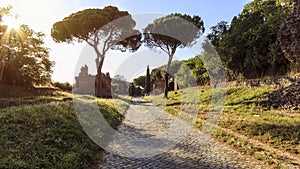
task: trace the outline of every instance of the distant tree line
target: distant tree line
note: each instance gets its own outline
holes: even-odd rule
[[[144,88],[143,94],[144,93],[151,93],[149,92],[153,90],[153,85],[155,82],[156,81],[160,80],[164,80],[164,79],[166,72],[166,65],[164,65],[160,67],[153,69],[150,73],[149,67],[147,67],[147,71],[145,75],[140,76],[134,79],[133,80],[133,85],[136,86],[140,86]],[[168,80],[169,78],[168,85],[168,86],[172,85],[173,81],[170,81],[173,77],[176,72],[178,72],[178,70],[182,64],[184,62],[175,60],[176,61],[171,62],[169,69],[169,73]],[[147,80],[147,73],[149,70],[149,76]]]
[[[128,95],[129,82],[126,81],[126,78],[122,75],[115,75],[113,79],[112,80],[112,89],[113,93],[120,95]]]

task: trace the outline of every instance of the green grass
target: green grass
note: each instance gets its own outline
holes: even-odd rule
[[[0,98],[12,98],[29,97],[47,96],[50,96],[54,94],[57,89],[49,87],[20,87],[5,85],[0,85],[0,89],[1,93],[0,94]]]
[[[300,113],[273,109],[263,107],[258,104],[260,102],[266,101],[269,93],[273,92],[274,90],[266,87],[250,88],[237,87],[226,89],[226,101],[223,113],[219,122],[219,126],[221,130],[218,129],[212,134],[217,138],[238,149],[242,152],[253,156],[258,159],[266,162],[272,165],[276,168],[282,167],[284,163],[295,163],[293,160],[285,158],[277,152],[269,152],[262,147],[251,143],[248,139],[256,140],[265,145],[284,152],[287,152],[299,158],[300,156]],[[201,130],[208,116],[211,104],[211,99],[212,89],[199,89],[198,92],[194,89],[185,89],[176,93],[172,92],[169,92],[169,100],[162,99],[162,95],[157,96],[153,96],[149,99],[158,105],[164,106],[165,110],[176,116],[180,116],[180,110],[189,113],[198,112],[198,118],[193,124]],[[234,136],[226,131],[230,131],[237,134]],[[236,136],[238,135],[245,136],[241,138]],[[194,102],[198,99],[197,103]]]
[[[23,104],[23,97],[20,98],[12,97],[10,101],[21,103],[12,106],[9,104],[4,108],[0,109],[0,153],[0,168],[75,168],[92,168],[100,157],[102,149],[89,138],[83,130],[76,115],[72,101],[59,101],[63,98],[72,96],[69,94],[60,94],[56,96],[41,95],[29,101],[29,104]],[[123,118],[121,113],[127,109],[128,104],[125,100],[115,99],[96,99],[90,96],[85,96],[94,99],[98,106],[100,111],[108,123],[114,128],[119,125]],[[46,98],[53,97],[52,101],[39,102],[37,100]],[[2,102],[8,101],[10,98],[4,98]]]
[[[67,92],[60,91],[53,88],[49,88],[43,87],[45,88],[26,88],[7,86],[0,86],[0,92],[1,90],[0,97],[0,109],[24,105],[29,105],[42,104],[51,102],[56,101],[63,101],[63,99],[72,97],[72,94]]]
[[[31,96],[17,97],[0,98],[0,109],[12,107],[16,107],[24,105],[30,105],[41,104],[58,101],[63,101],[64,98],[71,98],[72,96],[72,94],[65,92],[56,91],[51,94],[53,95],[37,96]]]

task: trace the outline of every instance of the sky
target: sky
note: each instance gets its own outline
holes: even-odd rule
[[[95,75],[94,60],[96,56],[89,46],[84,43],[76,43],[72,44],[62,43],[55,43],[50,36],[52,26],[55,22],[59,21],[73,13],[88,8],[102,8],[108,5],[116,6],[121,10],[125,10],[132,14],[137,23],[139,29],[151,22],[154,19],[175,12],[200,16],[204,23],[207,35],[210,27],[215,25],[222,20],[230,22],[233,17],[239,14],[242,10],[244,5],[250,2],[250,0],[188,0],[184,1],[174,0],[153,0],[149,1],[133,0],[0,0],[0,7],[7,7],[9,4],[13,6],[13,13],[19,15],[18,22],[25,24],[36,31],[40,31],[45,33],[45,46],[50,48],[50,60],[55,62],[53,69],[52,80],[62,82],[74,83],[74,76],[77,76],[80,70],[80,67],[86,64],[90,67],[90,73]],[[109,72],[111,76],[118,74],[124,75],[127,80],[129,81],[145,72],[147,64],[152,68],[168,63],[165,55],[158,51],[153,51],[143,47],[134,53],[124,53],[117,51],[110,51],[106,57],[104,63],[103,72]],[[184,50],[178,50],[174,56],[179,60],[186,59],[194,56],[194,53],[186,49]],[[157,62],[151,61],[156,58]]]

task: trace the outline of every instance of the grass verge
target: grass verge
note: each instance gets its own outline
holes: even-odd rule
[[[16,107],[8,107],[0,110],[0,145],[0,168],[75,168],[90,168],[94,166],[94,162],[99,158],[99,152],[101,152],[101,148],[97,145],[86,135],[78,121],[73,105],[72,101],[62,102],[40,103],[32,105],[23,105]],[[107,121],[112,127],[116,128],[122,120],[122,115],[119,113],[128,107],[128,103],[124,101],[111,99],[112,100],[98,99],[97,104],[103,115]]]
[[[266,100],[269,93],[273,92],[274,90],[266,87],[250,88],[237,87],[225,89],[227,94],[223,113],[220,119],[218,129],[213,134],[214,137],[236,148],[243,153],[248,154],[271,165],[275,168],[288,168],[291,166],[296,166],[300,167],[300,113],[267,108],[259,106],[258,103]],[[180,116],[180,112],[193,113],[198,111],[198,118],[193,124],[201,130],[209,114],[211,103],[211,97],[212,90],[208,89],[197,89],[197,93],[195,89],[185,89],[177,92],[170,92],[168,100],[162,99],[162,95],[156,96],[149,98],[158,105],[164,106],[165,110],[174,115]],[[198,99],[197,103],[194,101]]]

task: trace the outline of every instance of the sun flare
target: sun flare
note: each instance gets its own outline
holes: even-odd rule
[[[17,17],[8,16],[4,16],[3,19],[3,24],[8,26],[9,31],[10,30],[15,29],[13,30],[18,30],[21,24],[20,23],[18,19],[17,18]]]

